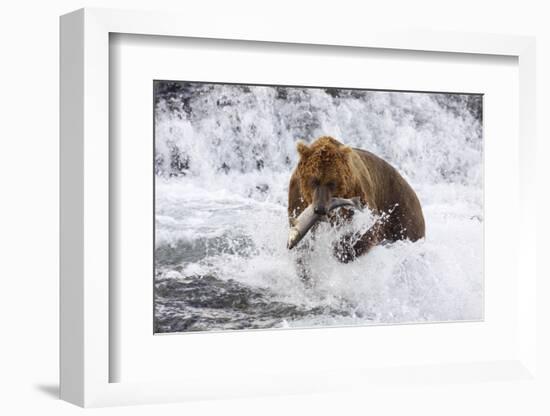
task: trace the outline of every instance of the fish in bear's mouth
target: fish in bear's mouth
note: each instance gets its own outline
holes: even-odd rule
[[[287,247],[289,250],[295,247],[315,224],[323,217],[332,211],[336,209],[344,206],[362,210],[362,206],[359,197],[355,197],[350,199],[340,198],[332,198],[327,210],[327,214],[323,215],[315,213],[314,208],[312,204],[307,207],[293,222],[289,232]]]

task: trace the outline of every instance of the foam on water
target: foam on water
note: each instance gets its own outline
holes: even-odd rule
[[[178,88],[158,90],[155,116],[156,150],[156,245],[157,289],[167,281],[187,284],[185,292],[161,290],[155,305],[159,331],[360,324],[482,319],[483,278],[482,273],[483,241],[480,97],[458,95],[399,93],[216,85],[178,84]],[[288,220],[286,212],[288,181],[297,160],[295,145],[297,139],[310,140],[325,134],[333,135],[345,143],[374,152],[393,164],[409,181],[420,197],[426,221],[426,239],[415,243],[402,242],[374,248],[369,254],[347,264],[340,264],[332,255],[332,244],[348,230],[367,229],[374,219],[368,211],[354,216],[353,222],[338,230],[320,223],[314,239],[310,233],[300,244],[308,245],[312,282],[306,286],[297,276],[294,263],[299,250],[287,251]],[[199,290],[203,304],[190,300]],[[201,278],[203,285],[194,287]]]

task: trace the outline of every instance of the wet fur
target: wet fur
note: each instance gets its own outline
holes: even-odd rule
[[[425,236],[425,223],[420,203],[414,191],[401,175],[387,162],[370,152],[346,146],[331,137],[325,136],[319,138],[309,146],[301,141],[297,145],[300,160],[290,179],[289,187],[288,214],[290,225],[304,209],[313,202],[315,189],[314,185],[321,186],[331,185],[331,196],[345,198],[360,197],[362,204],[367,206],[374,214],[382,217],[369,230],[358,239],[345,238],[335,246],[335,255],[344,263],[366,253],[374,246],[383,242],[407,239],[415,241]]]

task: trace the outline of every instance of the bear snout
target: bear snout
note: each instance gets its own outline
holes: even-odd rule
[[[326,215],[327,213],[327,211],[326,206],[322,205],[315,205],[314,208],[314,213],[318,215]]]

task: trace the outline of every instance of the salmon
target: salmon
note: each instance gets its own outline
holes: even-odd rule
[[[310,204],[295,220],[289,231],[287,246],[289,250],[293,248],[298,244],[314,225],[326,215],[320,215],[315,213],[312,205]],[[355,197],[350,199],[340,198],[332,198],[328,211],[329,212],[340,207],[347,206],[361,210],[362,208],[360,201],[358,197]]]

